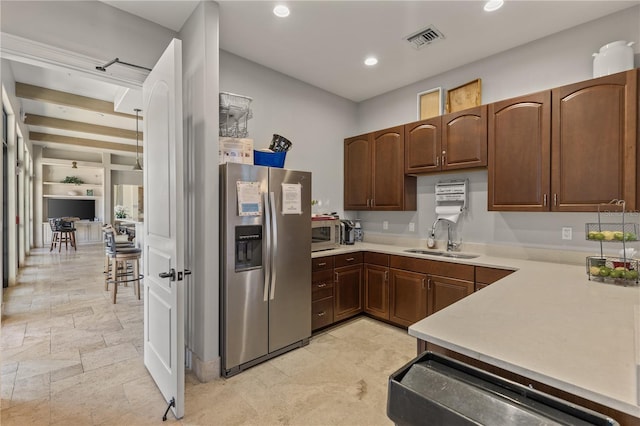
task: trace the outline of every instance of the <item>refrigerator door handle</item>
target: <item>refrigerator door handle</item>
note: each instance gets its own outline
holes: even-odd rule
[[[278,234],[276,213],[276,209],[275,196],[274,192],[269,192],[270,200],[269,206],[271,210],[271,214],[272,242],[272,246],[270,259],[272,263],[271,266],[271,286],[270,300],[273,300],[275,296],[276,278],[276,269],[275,260],[277,255],[278,249]]]
[[[264,302],[268,301],[269,290],[271,278],[271,260],[272,256],[271,249],[272,242],[271,233],[271,211],[269,207],[269,203],[268,194],[264,192],[264,210],[265,216],[264,225],[265,223],[266,247],[265,260],[264,262],[265,268],[263,298]]]

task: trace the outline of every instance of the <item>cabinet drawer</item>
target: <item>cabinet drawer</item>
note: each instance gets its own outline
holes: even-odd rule
[[[401,256],[391,255],[390,258],[390,267],[393,268],[408,271],[424,273],[429,273],[429,260],[405,256]]]
[[[329,325],[333,323],[333,298],[326,298],[312,303],[312,331],[322,327]]]
[[[437,261],[431,261],[430,266],[429,274],[469,281],[473,283],[474,279],[475,266],[471,265],[467,265],[449,262]]]
[[[490,284],[509,275],[515,271],[496,268],[480,267],[476,267],[476,283]]]
[[[333,297],[334,279],[334,274],[332,269],[327,270],[319,271],[312,273],[312,301],[319,300],[328,297]]]
[[[378,253],[372,252],[364,252],[364,263],[388,267],[389,265],[389,255],[385,254]]]
[[[326,256],[322,257],[312,258],[312,271],[315,271],[327,269],[333,269],[334,267],[334,256]]]
[[[335,256],[335,268],[337,268],[362,263],[363,259],[363,255],[362,252],[358,252],[354,253],[350,253]]]

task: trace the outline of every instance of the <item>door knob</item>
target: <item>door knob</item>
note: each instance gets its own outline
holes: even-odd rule
[[[170,281],[175,281],[176,279],[176,272],[174,268],[171,268],[169,272],[165,272],[159,273],[159,277],[162,278],[170,278]]]

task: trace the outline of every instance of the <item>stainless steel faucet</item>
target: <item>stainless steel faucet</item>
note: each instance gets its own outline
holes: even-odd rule
[[[452,241],[451,236],[451,223],[447,221],[447,251],[458,251],[460,248],[461,242],[456,242]]]

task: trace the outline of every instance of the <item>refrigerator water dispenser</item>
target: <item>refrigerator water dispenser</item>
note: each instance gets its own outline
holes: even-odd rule
[[[262,236],[263,234],[261,225],[244,225],[235,227],[235,272],[240,271],[253,269],[262,267]]]

